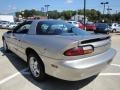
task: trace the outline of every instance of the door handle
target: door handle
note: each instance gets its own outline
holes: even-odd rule
[[[21,40],[16,38],[17,37],[12,37],[12,39],[14,39],[18,41],[22,41]]]
[[[13,36],[9,37],[12,39],[16,39],[17,38]]]

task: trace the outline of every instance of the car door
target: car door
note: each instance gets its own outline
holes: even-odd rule
[[[120,31],[120,27],[119,24],[116,24],[116,30],[117,32]]]
[[[32,22],[28,21],[30,22],[26,22],[20,25],[19,28],[18,28],[14,31],[12,36],[12,40],[14,43],[14,47],[13,48],[15,53],[21,57],[23,56],[21,55],[25,54],[21,51],[23,51],[22,45],[21,47],[22,41],[23,40],[21,40],[24,35],[27,35],[28,32]]]

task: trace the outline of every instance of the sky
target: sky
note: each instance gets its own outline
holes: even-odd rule
[[[49,10],[56,10],[60,11],[67,10],[74,10],[83,9],[84,1],[85,0],[0,0],[0,13],[12,13],[14,12],[23,10],[28,9],[34,9],[41,10],[41,7],[44,7],[45,4],[49,4],[50,5]],[[112,11],[110,12],[115,13],[117,9],[118,13],[120,10],[120,0],[86,0],[86,8],[89,9],[94,9],[98,10],[102,12],[103,10],[103,5],[99,4],[102,2],[106,2],[107,1],[109,2],[109,7],[112,8]],[[108,5],[106,5],[106,9],[108,6]]]

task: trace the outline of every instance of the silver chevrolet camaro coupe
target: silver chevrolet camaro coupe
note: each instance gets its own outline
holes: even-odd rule
[[[3,44],[4,50],[7,52],[9,50],[13,52],[25,61],[27,62],[31,73],[34,79],[41,81],[45,79],[46,74],[52,76],[56,77],[60,79],[71,81],[75,81],[80,80],[99,74],[101,70],[105,68],[113,59],[116,53],[116,50],[112,49],[111,46],[111,40],[109,35],[95,34],[91,34],[72,25],[63,21],[53,20],[34,20],[32,21],[26,21],[16,27],[13,31],[9,31],[4,34],[2,38],[3,40]]]

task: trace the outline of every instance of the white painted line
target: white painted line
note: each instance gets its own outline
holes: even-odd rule
[[[0,81],[0,85],[6,82],[20,74],[19,72],[16,73]]]
[[[120,73],[100,73],[99,76],[120,76]]]
[[[120,76],[120,73],[100,73],[99,76]],[[120,67],[120,65],[116,64],[110,64],[113,66]]]
[[[110,64],[113,66],[120,67],[120,65],[116,64]]]
[[[21,71],[14,74],[8,77],[3,79],[3,80],[0,81],[0,85],[10,80],[18,75],[19,75],[29,69],[27,68],[26,68],[22,70]]]

